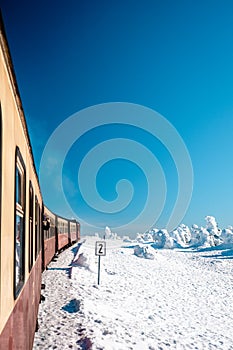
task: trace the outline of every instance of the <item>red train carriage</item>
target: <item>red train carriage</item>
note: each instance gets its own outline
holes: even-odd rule
[[[61,251],[62,250],[66,247],[69,246],[70,241],[69,240],[69,231],[68,233],[69,220],[66,219],[59,216],[56,216],[56,221],[57,239],[57,251]]]
[[[58,216],[50,211],[47,207],[44,206],[43,220],[42,243],[42,269],[44,270],[51,261],[53,257],[65,248],[76,242],[80,239],[80,225],[75,219],[71,220]]]
[[[77,222],[77,241],[81,240],[80,239],[80,234],[81,236],[80,229],[80,224],[81,223]]]
[[[55,225],[56,217],[48,208],[44,207],[43,220],[42,242],[42,265],[43,271],[49,263],[57,252],[56,235],[56,229]]]
[[[70,244],[74,244],[74,243],[79,241],[80,237],[80,224],[75,220],[69,220],[69,242]]]

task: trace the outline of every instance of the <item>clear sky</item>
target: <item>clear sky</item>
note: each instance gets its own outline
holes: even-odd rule
[[[51,135],[64,120],[85,108],[103,103],[120,102],[135,104],[147,107],[159,113],[176,129],[187,148],[192,162],[193,172],[193,190],[190,204],[182,221],[189,225],[193,224],[204,225],[206,214],[215,216],[220,226],[233,225],[233,153],[232,149],[233,129],[233,4],[232,0],[138,1],[43,1],[3,1],[1,7],[22,101],[31,139],[37,169],[39,174],[42,153]],[[172,211],[179,188],[177,164],[162,142],[144,130],[133,125],[119,125],[116,116],[108,124],[90,128],[71,144],[62,166],[62,187],[73,213],[56,194],[56,180],[49,191],[51,179],[48,174],[47,185],[43,179],[42,190],[45,202],[50,208],[61,215],[76,216],[81,220],[100,227],[100,231],[107,225],[114,228],[129,223],[126,231],[136,231],[145,230],[149,224],[146,220],[140,224],[130,224],[134,217],[141,213],[148,197],[151,185],[147,172],[154,172],[159,183],[154,202],[154,209],[150,206],[151,216],[163,199],[161,176],[159,181],[159,168],[152,166],[148,156],[141,156],[139,151],[134,151],[138,156],[138,162],[145,160],[146,170],[134,161],[120,155],[115,161],[104,151],[119,148],[115,143],[103,143],[117,138],[120,149],[129,149],[119,138],[139,142],[155,155],[166,179],[167,190],[164,208],[156,223],[159,228],[165,226]],[[96,184],[98,194],[106,201],[117,200],[116,184],[121,179],[126,179],[132,183],[124,182],[122,203],[127,204],[117,215],[109,210],[108,215],[101,212],[98,200],[92,210],[84,200],[78,182],[79,167],[86,153],[102,142],[105,150],[100,149],[101,157],[93,151],[93,159],[106,158],[106,164],[102,164],[94,179],[90,176],[93,170],[90,165],[85,165],[84,186],[91,202],[92,184]],[[58,144],[64,145],[61,137]]]

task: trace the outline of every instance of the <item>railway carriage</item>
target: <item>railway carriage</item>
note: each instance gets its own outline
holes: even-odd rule
[[[80,239],[80,225],[78,221],[74,219],[70,219],[64,218],[53,213],[48,208],[44,206],[43,215],[42,245],[42,269],[44,270],[54,257],[60,252],[69,246],[79,241]]]
[[[56,216],[56,220],[57,238],[57,251],[60,251],[69,246],[70,241],[69,240],[69,231],[68,233],[69,225],[69,220],[59,216]]]
[[[56,220],[56,215],[50,211],[47,207],[44,206],[43,216],[43,220],[42,241],[42,266],[43,270],[45,269],[55,255],[57,251],[56,234],[56,228],[55,224]]]
[[[0,27],[0,132],[1,136],[0,145],[1,167],[1,209],[0,258],[0,349],[31,349],[36,325],[38,307],[40,298],[41,278],[41,222],[42,198],[33,159],[30,141],[17,86],[3,25],[1,20]]]
[[[37,317],[39,304],[41,296],[41,277],[42,271],[59,251],[72,243],[77,242],[80,237],[80,226],[76,220],[69,220],[52,213],[48,208],[44,206],[34,162],[30,140],[12,63],[2,20],[0,12],[0,198],[1,202],[0,209],[0,350],[31,350],[33,346],[34,335],[37,325]]]
[[[80,224],[75,220],[69,220],[69,242],[70,244],[74,244],[75,242],[79,241],[80,237]]]

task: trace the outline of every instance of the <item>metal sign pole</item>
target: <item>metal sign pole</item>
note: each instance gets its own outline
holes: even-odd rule
[[[99,254],[98,265],[98,286],[100,283],[100,261],[101,257]]]
[[[101,256],[106,256],[106,242],[104,241],[97,241],[95,247],[95,255],[99,257],[98,262],[98,286],[100,283],[100,262]]]

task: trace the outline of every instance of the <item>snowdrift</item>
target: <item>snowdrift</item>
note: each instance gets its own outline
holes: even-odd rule
[[[152,248],[152,251],[150,246],[149,246],[136,245],[134,248],[134,255],[135,255],[142,258],[153,260],[155,257],[155,250]]]

